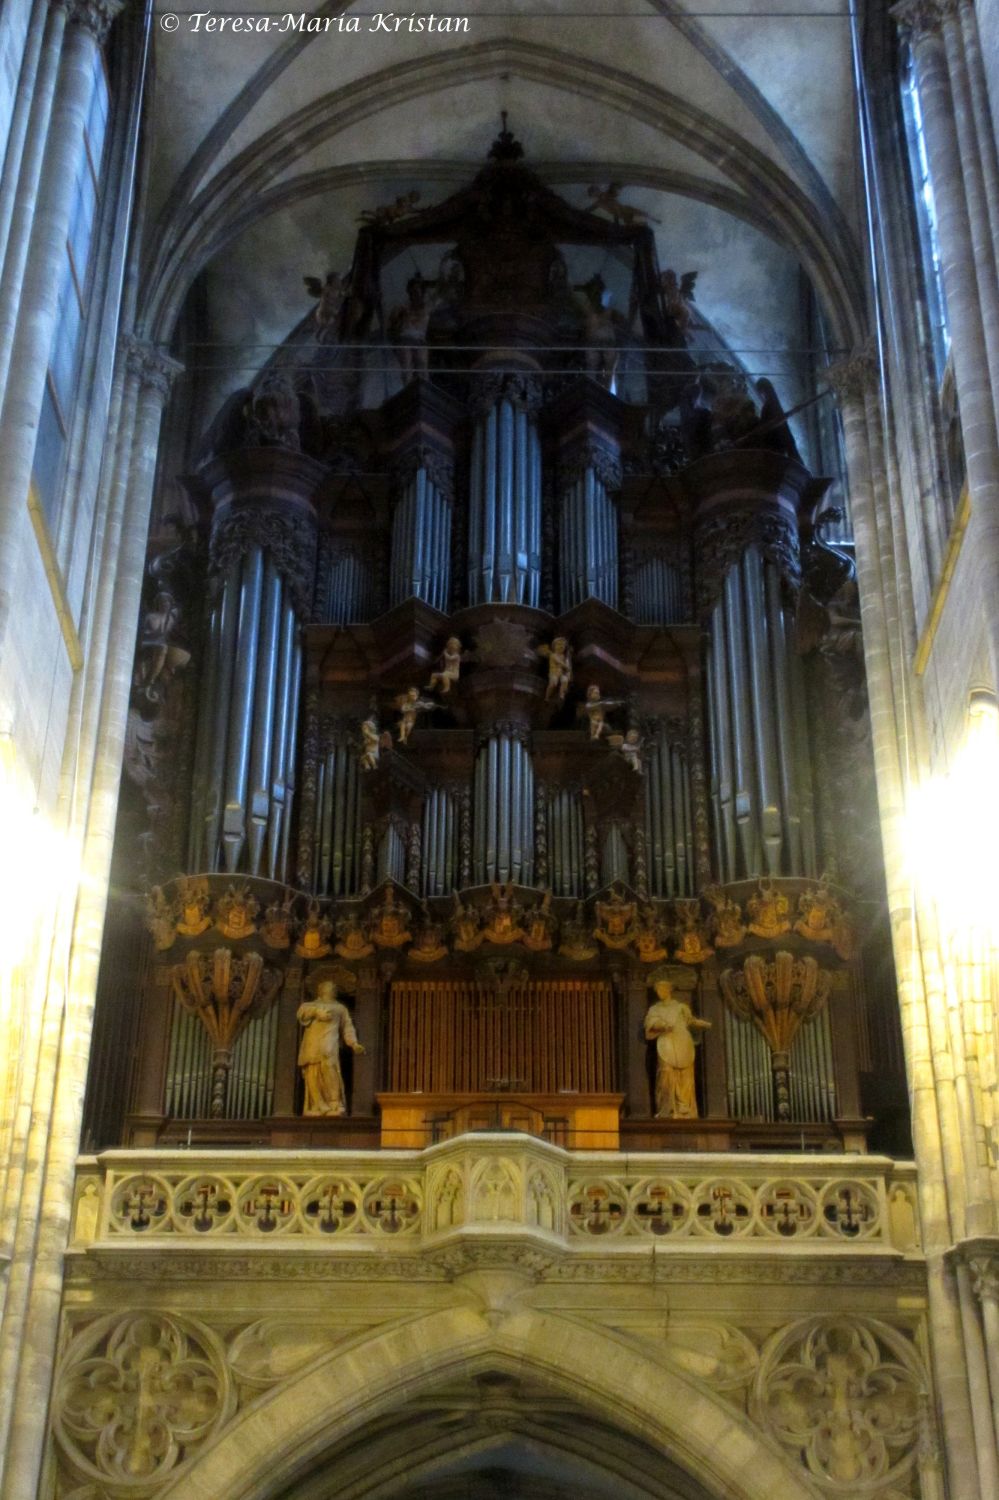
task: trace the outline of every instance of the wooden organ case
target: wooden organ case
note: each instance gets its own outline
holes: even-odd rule
[[[581,210],[543,186],[505,129],[473,183],[421,212],[374,214],[359,235],[349,286],[316,337],[314,318],[293,333],[295,377],[270,370],[213,424],[185,486],[204,520],[205,545],[159,530],[151,542],[149,597],[169,585],[185,632],[180,653],[141,630],[132,725],[139,738],[156,720],[178,753],[126,772],[119,834],[118,885],[136,892],[111,904],[89,1106],[89,1141],[419,1146],[471,1129],[520,1129],[583,1149],[897,1147],[902,1071],[892,1001],[859,631],[850,609],[850,551],[823,542],[823,492],[739,365],[698,353],[698,315],[660,266],[651,227]],[[305,1115],[299,1051],[308,1009],[332,984],[364,1051],[353,1051],[341,1019],[329,1112]],[[666,984],[691,1051],[659,1044],[646,1016]],[[365,343],[383,364],[385,329],[397,345],[399,373],[391,394],[363,373]]]

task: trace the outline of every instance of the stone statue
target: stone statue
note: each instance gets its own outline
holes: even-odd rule
[[[346,1114],[346,1099],[340,1063],[340,1049],[345,1045],[356,1054],[362,1054],[365,1050],[358,1040],[349,1011],[336,997],[336,986],[330,979],[319,984],[315,1000],[302,1003],[297,1010],[298,1024],[304,1028],[298,1055],[298,1065],[302,1074],[305,1090],[303,1116],[341,1116]]]
[[[603,699],[598,685],[592,683],[587,690],[586,699],[580,710],[585,714],[589,723],[589,736],[592,741],[601,738],[606,727],[606,711],[612,708],[623,706],[623,700]]]
[[[689,1006],[674,997],[671,981],[659,978],[654,985],[656,1000],[647,1011],[644,1022],[645,1039],[656,1042],[657,1061],[655,1118],[660,1119],[696,1119],[698,1115],[694,1080],[695,1040],[692,1031],[709,1029],[711,1023],[695,1017]]]
[[[151,703],[159,703],[175,672],[188,664],[191,653],[175,642],[175,637],[181,617],[181,611],[173,595],[168,590],[159,590],[142,618],[136,664],[134,685],[142,698]]]
[[[389,332],[394,344],[404,383],[413,378],[428,375],[427,335],[431,316],[444,294],[439,288],[438,282],[425,279],[418,270],[407,282],[407,304],[397,306],[389,318]]]
[[[335,342],[339,325],[341,311],[347,294],[348,278],[335,271],[330,270],[323,281],[317,277],[305,276],[303,280],[309,295],[318,299],[314,314],[317,330],[317,341],[323,343]]]
[[[446,642],[440,660],[439,668],[432,675],[427,685],[429,691],[438,691],[442,694],[449,693],[451,686],[459,681],[461,664],[463,657],[461,642],[458,638],[452,636]]]
[[[610,293],[598,272],[586,282],[575,286],[574,290],[581,295],[581,304],[583,311],[584,335],[586,343],[585,358],[586,369],[608,387],[612,386],[618,360],[617,342],[618,324],[610,307]]]
[[[557,696],[559,702],[563,703],[572,680],[572,651],[567,639],[560,636],[554,638],[550,645],[543,644],[537,648],[538,654],[548,659],[548,682],[546,692],[546,701]]]
[[[417,720],[419,713],[437,707],[433,701],[421,698],[419,688],[414,685],[396,697],[396,705],[400,712],[400,720],[398,728],[398,740],[400,744],[406,745]]]

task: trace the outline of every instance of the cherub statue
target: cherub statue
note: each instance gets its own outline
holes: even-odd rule
[[[694,289],[698,273],[694,271],[685,273],[679,278],[674,270],[668,269],[660,273],[659,282],[665,312],[672,320],[678,332],[682,336],[688,332],[692,319],[692,314],[690,306],[694,299]]]
[[[586,715],[589,725],[589,736],[592,741],[601,738],[606,727],[606,714],[608,710],[623,705],[623,700],[602,699],[600,687],[592,683],[587,690],[585,703],[580,707],[580,712]]]
[[[459,681],[461,667],[463,656],[461,641],[456,637],[451,636],[445,644],[438,668],[431,677],[427,685],[428,691],[439,691],[442,695],[450,692],[451,686]]]
[[[623,185],[617,182],[612,182],[603,188],[592,184],[588,189],[588,195],[594,202],[594,210],[605,210],[615,223],[629,228],[638,222],[647,221],[658,224],[660,221],[636,206],[620,203],[619,196]]]
[[[546,701],[557,696],[559,703],[564,702],[572,679],[572,651],[567,638],[557,636],[550,644],[542,644],[537,649],[537,654],[548,659],[548,682],[546,690]]]
[[[642,740],[640,732],[637,728],[631,728],[623,736],[616,733],[608,736],[607,742],[612,749],[619,751],[631,769],[639,775],[643,775],[642,750]]]
[[[476,909],[463,905],[457,892],[453,892],[453,913],[451,921],[451,928],[454,935],[454,946],[457,951],[470,952],[481,946],[483,935],[480,929],[480,919]]]
[[[376,716],[372,714],[362,722],[360,727],[361,739],[361,751],[359,762],[361,770],[375,770],[379,764],[381,750],[389,748],[391,741],[390,733],[380,731]]]
[[[188,664],[191,652],[172,641],[181,617],[181,612],[172,594],[166,590],[159,590],[142,618],[134,681],[134,685],[144,700],[158,704],[175,672]]]
[[[694,1016],[689,1006],[674,997],[671,982],[661,977],[654,985],[656,999],[645,1014],[644,1027],[646,1039],[656,1043],[655,1118],[696,1119],[698,1115],[695,1090],[695,1045],[694,1031],[710,1029],[711,1023]]]
[[[347,1046],[358,1056],[366,1049],[359,1043],[349,1011],[336,997],[336,985],[328,979],[319,985],[315,999],[306,1001],[298,1007],[297,1020],[303,1031],[298,1056],[298,1064],[304,1083],[303,1116],[343,1116],[346,1112],[346,1097],[340,1063],[341,1046]]]
[[[305,276],[303,280],[309,295],[318,299],[314,314],[317,330],[317,340],[322,343],[332,342],[337,334],[341,310],[346,297],[349,278],[331,270],[322,281],[319,277]]]
[[[390,315],[389,332],[394,344],[404,383],[415,377],[428,375],[427,337],[431,315],[445,294],[438,282],[425,279],[418,270],[407,282],[407,304],[397,306]]]
[[[611,386],[618,362],[617,342],[618,322],[610,307],[610,293],[598,272],[585,283],[575,285],[573,290],[581,294],[586,344],[585,363],[588,372],[600,378],[605,385]]]
[[[420,713],[437,707],[433,701],[421,698],[419,688],[414,685],[398,696],[395,701],[401,715],[398,730],[398,743],[406,745]]]

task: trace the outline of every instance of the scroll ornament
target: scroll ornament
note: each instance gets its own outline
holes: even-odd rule
[[[752,1022],[763,1036],[771,1050],[778,1118],[782,1120],[790,1119],[790,1095],[788,1077],[790,1048],[802,1024],[818,1015],[826,1005],[831,987],[831,975],[809,956],[796,958],[786,951],[778,951],[770,963],[758,954],[748,956],[740,969],[725,969],[718,978],[724,1001],[739,1020]]]
[[[223,1118],[233,1044],[248,1020],[251,1008],[266,1009],[275,997],[281,983],[281,973],[265,966],[262,957],[254,952],[235,958],[230,948],[220,948],[211,953],[189,951],[183,963],[176,965],[172,972],[174,994],[182,1008],[198,1017],[214,1044],[211,1111],[211,1118]]]

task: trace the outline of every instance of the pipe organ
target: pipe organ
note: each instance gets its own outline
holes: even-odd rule
[[[864,973],[878,971],[887,937],[852,914],[878,908],[878,878],[836,807],[871,799],[861,657],[841,620],[827,647],[828,603],[849,574],[849,558],[818,541],[814,521],[824,488],[769,426],[755,440],[756,398],[736,367],[701,369],[663,289],[656,241],[647,223],[617,223],[571,205],[537,181],[506,132],[474,182],[434,207],[363,224],[339,337],[324,340],[321,380],[263,376],[243,408],[242,427],[220,424],[187,486],[208,543],[194,561],[188,679],[186,741],[178,737],[173,802],[190,813],[187,846],[169,845],[149,901],[151,942],[135,1093],[119,1134],[136,1145],[169,1136],[173,1120],[208,1141],[216,1118],[302,1144],[415,1143],[489,1121],[632,1149],[843,1145],[862,1150],[878,1111],[881,1032],[865,1011]],[[348,1114],[305,1117],[296,1063],[304,1003],[332,981],[366,1050],[343,1062]],[[169,987],[211,970],[222,942],[237,966],[258,954],[271,979],[227,1012],[224,1058],[194,997],[182,1010]],[[705,1026],[682,1091],[665,1088],[651,1007],[665,984]],[[384,327],[399,330],[396,389],[362,407],[355,350],[385,361],[379,310],[401,295],[392,267],[400,255],[422,267]],[[615,338],[637,351],[639,403],[613,394]],[[683,1096],[698,1108],[656,1118],[663,1100]],[[625,330],[605,312],[611,293],[632,319]]]

